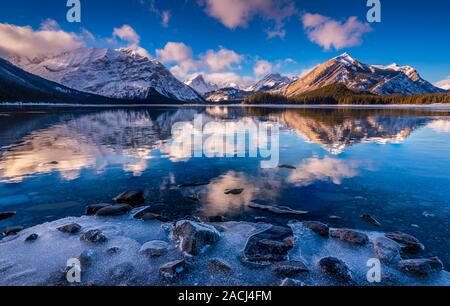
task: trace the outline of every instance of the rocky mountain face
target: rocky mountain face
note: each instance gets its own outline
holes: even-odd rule
[[[284,90],[293,80],[290,78],[282,75],[278,73],[273,73],[266,76],[262,79],[247,89],[249,91],[256,92],[265,91],[276,92],[280,92]]]
[[[185,84],[189,86],[195,90],[202,95],[206,95],[205,94],[219,89],[218,85],[208,82],[204,79],[204,76],[200,74],[193,77],[185,81]]]
[[[418,94],[444,92],[443,90],[434,86],[422,78],[414,68],[407,66],[399,66],[395,64],[388,66],[384,66],[368,65],[360,62],[349,55],[345,53],[330,60],[325,63],[318,66],[309,73],[289,85],[283,93],[290,97],[329,85],[338,84],[344,84],[350,89],[362,92],[368,92],[379,95],[404,94]]]
[[[218,90],[208,93],[204,96],[207,101],[215,102],[234,101],[240,101],[244,100],[247,96],[251,95],[253,92],[249,91],[245,91],[240,89],[231,87],[226,87],[228,88],[222,88]]]
[[[67,87],[32,74],[25,71],[15,66],[11,63],[0,58],[0,101],[5,102],[75,102],[79,103],[100,102],[108,102],[108,99],[90,94],[71,89]]]
[[[15,64],[27,71],[41,77],[64,85],[77,90],[117,99],[153,101],[160,98],[186,102],[204,102],[203,98],[193,89],[179,81],[159,62],[140,55],[132,49],[114,49],[80,48],[75,50],[66,52],[56,56],[48,58],[36,59],[31,61],[20,58],[12,58]]]

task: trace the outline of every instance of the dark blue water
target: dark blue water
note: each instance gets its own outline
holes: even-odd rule
[[[377,229],[360,219],[360,214],[369,213],[382,223],[381,231],[401,230],[417,237],[428,247],[425,255],[438,255],[449,268],[450,264],[450,115],[447,111],[430,110],[308,109],[215,108],[71,109],[0,109],[0,211],[17,211],[16,217],[0,222],[0,227],[14,225],[31,226],[65,217],[82,215],[86,204],[111,202],[112,198],[122,191],[130,189],[142,189],[146,191],[148,205],[152,205],[156,212],[175,219],[190,216],[206,217],[220,215],[230,220],[258,220],[262,217],[271,222],[286,223],[294,217],[279,217],[247,207],[252,202],[309,211],[308,215],[299,219],[323,221],[333,226],[372,230]],[[297,169],[262,169],[261,164],[262,157],[224,158],[190,157],[186,152],[174,150],[170,145],[180,137],[172,135],[172,127],[179,122],[192,122],[196,114],[203,114],[204,122],[228,123],[245,122],[280,126],[279,159],[281,164],[293,165]],[[245,189],[240,195],[225,195],[223,191],[235,188]],[[183,184],[201,184],[196,187],[179,187]],[[340,216],[339,220],[331,220],[329,216]]]

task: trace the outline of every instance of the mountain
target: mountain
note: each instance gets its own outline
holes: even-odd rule
[[[185,84],[189,86],[195,90],[202,95],[216,90],[220,88],[217,85],[210,82],[206,82],[202,74],[193,77],[185,81]]]
[[[325,63],[318,66],[309,73],[289,85],[283,93],[289,97],[321,88],[328,85],[338,84],[342,84],[353,90],[361,92],[368,92],[378,95],[405,94],[408,95],[413,94],[436,93],[444,91],[434,86],[422,78],[414,68],[407,66],[402,67],[395,64],[388,66],[384,66],[368,65],[360,62],[349,55],[349,54],[345,53],[330,60]]]
[[[248,96],[252,94],[252,92],[242,90],[237,88],[232,87],[228,87],[226,88],[222,88],[212,92],[208,93],[204,96],[207,101],[215,102],[232,101],[242,101]]]
[[[62,84],[70,88],[107,97],[125,100],[138,100],[152,102],[167,99],[185,102],[203,102],[203,98],[194,90],[176,79],[160,62],[140,55],[132,49],[128,48],[115,50],[111,49],[81,48],[52,57],[27,61],[20,58],[14,62],[25,70],[49,80]]]
[[[42,78],[27,72],[15,66],[11,63],[5,60],[0,58],[0,102],[65,102],[90,103],[109,102],[110,99],[94,95],[81,92]]]
[[[283,90],[293,81],[289,77],[283,76],[278,73],[271,73],[273,74],[269,74],[246,90],[254,92],[265,91],[278,92]]]
[[[450,76],[448,79],[440,81],[434,84],[437,87],[445,90],[450,91]]]

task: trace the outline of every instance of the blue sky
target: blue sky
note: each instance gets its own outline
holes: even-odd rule
[[[5,23],[9,25],[9,35],[24,26],[33,28],[22,38],[36,43],[23,53],[38,52],[43,46],[38,32],[43,30],[68,33],[82,45],[101,47],[134,46],[163,61],[180,78],[202,72],[220,77],[239,77],[245,79],[257,78],[265,72],[276,71],[297,75],[303,73],[315,65],[346,51],[363,62],[374,64],[389,64],[395,62],[401,65],[411,65],[417,68],[423,77],[434,83],[450,75],[450,32],[450,1],[382,0],[382,22],[368,24],[366,18],[367,11],[366,0],[347,0],[343,1],[321,0],[164,0],[82,0],[81,23],[68,23],[66,19],[66,0],[3,0],[0,6],[0,50],[7,40],[2,38]],[[55,33],[55,45],[46,44],[52,51],[64,47],[62,41]],[[7,47],[12,49],[10,41]]]

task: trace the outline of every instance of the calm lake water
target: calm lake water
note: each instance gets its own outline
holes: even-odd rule
[[[230,220],[262,220],[285,224],[294,217],[279,217],[247,207],[251,203],[286,207],[310,212],[306,216],[296,219],[322,221],[336,227],[346,227],[367,230],[378,230],[360,219],[360,214],[369,213],[382,223],[381,231],[404,231],[417,237],[428,247],[424,255],[441,257],[448,270],[450,262],[450,113],[444,110],[358,109],[309,109],[218,107],[196,108],[153,108],[98,109],[52,108],[16,109],[0,108],[0,211],[17,211],[16,217],[0,222],[0,227],[19,225],[27,227],[69,216],[83,216],[85,204],[110,203],[112,198],[122,191],[133,189],[144,189],[147,195],[147,205],[154,207],[155,212],[173,218],[192,216],[203,217],[221,215]],[[183,135],[173,135],[172,128],[176,123],[193,121],[197,114],[203,114],[203,122],[228,123],[253,123],[279,127],[279,164],[295,165],[296,169],[262,169],[261,157],[223,158],[191,157],[182,150],[174,150],[172,144]],[[240,195],[224,195],[225,190],[235,188],[244,189]],[[329,216],[340,216],[337,221]]]

